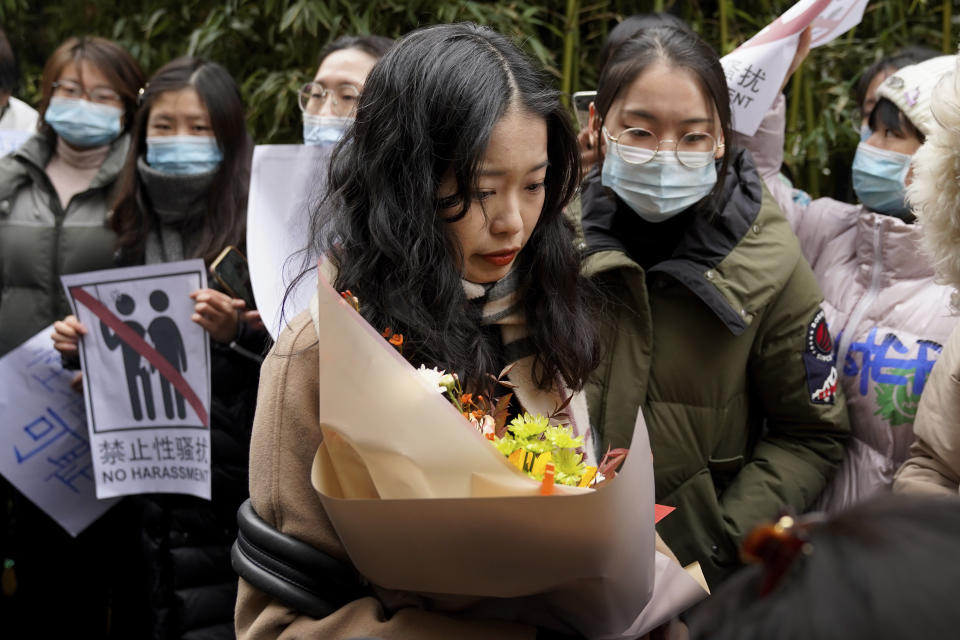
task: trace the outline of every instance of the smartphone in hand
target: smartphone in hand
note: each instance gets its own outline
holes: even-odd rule
[[[578,125],[581,130],[588,126],[589,118],[589,105],[596,99],[596,91],[580,91],[574,93],[572,97],[573,104],[576,114]]]
[[[243,254],[234,246],[227,246],[216,258],[211,265],[210,270],[213,276],[226,293],[232,297],[244,300],[247,311],[256,309],[252,291],[247,260]]]

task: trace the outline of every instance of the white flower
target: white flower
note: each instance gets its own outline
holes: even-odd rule
[[[446,375],[445,371],[440,370],[436,368],[427,368],[423,365],[416,370],[420,379],[428,389],[443,394],[447,391],[440,381]]]

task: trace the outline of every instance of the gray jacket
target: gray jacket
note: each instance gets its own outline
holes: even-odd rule
[[[0,357],[70,311],[60,281],[60,275],[113,267],[115,234],[105,226],[114,184],[127,154],[130,138],[125,134],[114,142],[103,164],[87,190],[75,195],[64,209],[45,169],[55,149],[55,138],[41,133],[30,138],[17,151],[0,159]]]

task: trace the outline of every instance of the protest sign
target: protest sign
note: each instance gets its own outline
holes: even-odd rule
[[[250,277],[261,318],[275,341],[285,322],[307,308],[315,289],[313,276],[302,279],[285,299],[287,289],[304,267],[315,265],[316,255],[311,261],[302,251],[308,245],[310,217],[321,196],[331,147],[310,145],[259,145],[254,149],[247,217],[247,253],[250,264]]]
[[[28,131],[6,130],[0,130],[0,157],[4,156],[14,151],[22,145],[33,133]]]
[[[184,493],[210,499],[210,449],[209,426],[210,388],[210,356],[208,332],[191,320],[194,303],[188,294],[206,285],[206,271],[202,259],[69,275],[62,278],[72,310],[89,331],[80,342],[79,349],[84,375],[84,392],[98,497],[157,492]]]
[[[69,387],[74,373],[62,368],[60,354],[54,350],[50,335],[52,327],[47,327],[18,347],[0,358],[0,412],[4,417],[5,428],[0,431],[0,473],[17,489],[73,536],[77,535],[115,504],[117,500],[96,500],[93,465],[84,414],[83,396]]]
[[[727,81],[733,115],[733,128],[741,134],[752,136],[756,131],[764,115],[776,98],[796,51],[801,32],[808,26],[812,28],[811,47],[818,47],[828,43],[858,24],[862,19],[868,0],[801,0],[745,43],[721,59]]]

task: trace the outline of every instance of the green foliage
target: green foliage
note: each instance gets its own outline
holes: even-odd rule
[[[565,92],[595,88],[597,55],[612,24],[632,13],[667,10],[686,20],[719,51],[729,52],[793,3],[789,0],[722,0],[715,2],[664,0],[517,0],[449,2],[438,0],[183,0],[175,3],[168,0],[64,0],[58,1],[0,0],[0,21],[20,59],[23,79],[20,93],[27,101],[38,101],[40,72],[47,55],[70,35],[93,34],[111,38],[126,46],[149,74],[175,56],[191,53],[224,63],[238,81],[247,106],[249,127],[258,144],[300,141],[300,116],[294,91],[315,73],[318,53],[323,46],[343,34],[370,33],[398,37],[416,27],[436,23],[470,20],[485,24],[513,38],[543,65]],[[832,45],[815,50],[791,84],[786,162],[796,182],[815,194],[848,195],[850,158],[857,141],[858,118],[850,90],[864,68],[880,57],[908,45],[922,45],[947,52],[957,51],[960,18],[949,0],[883,0],[871,2],[862,24]]]

